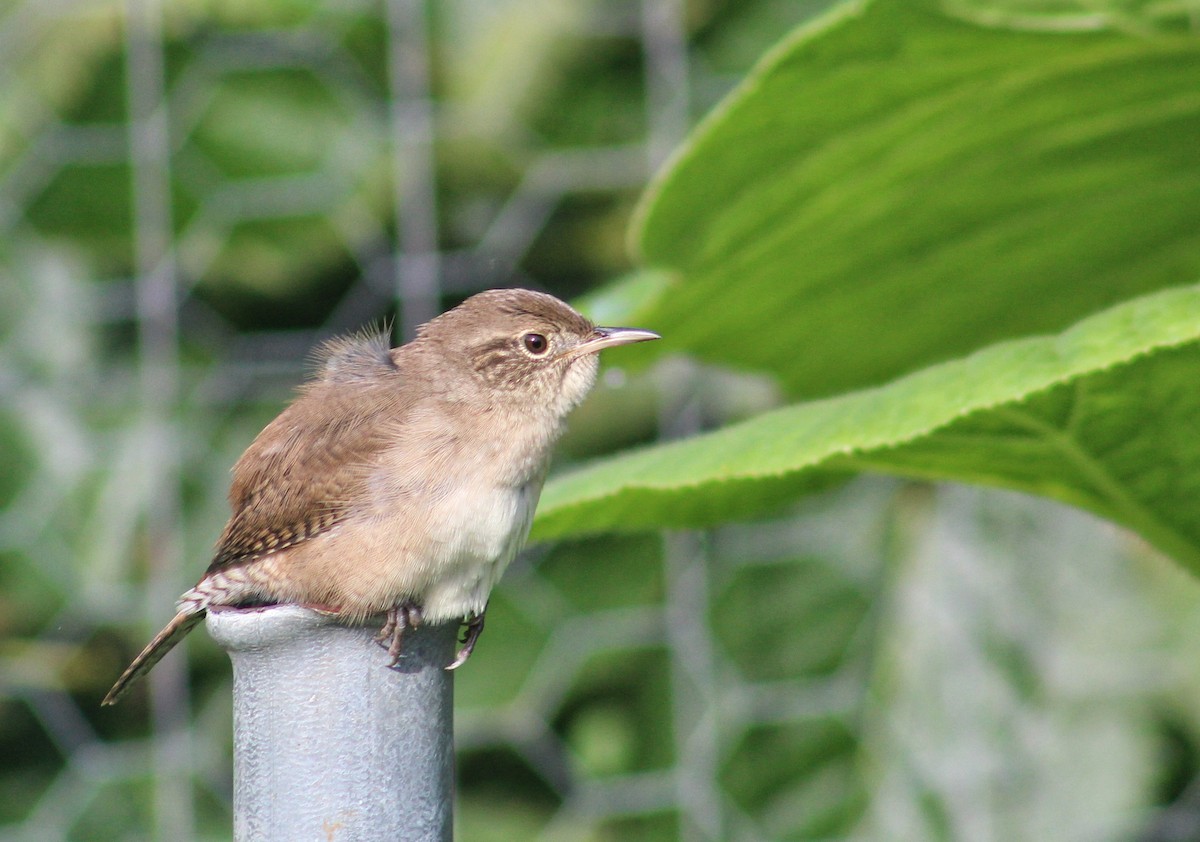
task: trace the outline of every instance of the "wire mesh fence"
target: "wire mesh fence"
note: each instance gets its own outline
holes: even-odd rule
[[[230,710],[228,664],[203,640],[157,667],[147,695],[110,715],[95,706],[114,675],[200,572],[223,519],[226,470],[299,379],[308,349],[330,334],[393,317],[402,336],[452,302],[489,285],[530,284],[570,297],[630,268],[622,235],[636,196],[693,123],[784,30],[807,19],[825,3],[702,4],[671,0],[559,4],[475,0],[232,4],[23,0],[0,5],[0,130],[1,412],[0,632],[3,637],[0,839],[218,839],[230,836]],[[1161,574],[1105,527],[1074,513],[1006,498],[994,515],[982,495],[949,494],[868,480],[774,522],[713,532],[608,538],[531,548],[497,589],[481,651],[457,678],[461,837],[470,839],[1101,838],[1093,830],[1142,826],[1129,792],[1155,778],[1154,738],[1125,727],[1149,720],[1146,684],[1178,685],[1174,659],[1189,651],[1151,616]],[[770,388],[678,363],[647,375],[610,374],[566,441],[561,463],[631,442],[689,434],[737,411],[737,401],[771,401]],[[1059,604],[1022,601],[1056,583],[996,580],[988,546],[1021,549],[1014,579],[1037,579],[1048,565],[1075,564],[1119,624],[1072,626]],[[902,686],[925,677],[932,688],[915,708],[889,704]],[[1071,674],[1096,645],[1122,656]],[[1063,717],[1070,719],[1065,745],[1035,737]],[[998,799],[1004,824],[963,807]],[[1116,795],[1099,809],[1075,780]],[[963,748],[957,735],[990,730],[994,738]],[[957,673],[974,679],[951,688],[929,678]],[[966,641],[941,655],[931,639]]]
[[[317,338],[386,315],[394,306],[402,335],[448,302],[490,285],[529,283],[570,293],[585,288],[567,259],[551,254],[549,271],[529,268],[526,258],[571,204],[594,205],[619,225],[632,197],[688,128],[690,63],[683,5],[677,2],[591,4],[545,16],[536,4],[264,3],[224,9],[131,0],[129,3],[8,3],[0,16],[0,62],[14,73],[4,90],[0,225],[7,233],[6,393],[14,442],[27,444],[4,512],[4,543],[18,584],[7,591],[14,605],[28,595],[29,613],[9,612],[12,636],[26,643],[10,661],[11,739],[41,741],[28,769],[15,770],[9,832],[35,839],[97,837],[118,831],[175,840],[214,832],[228,807],[227,703],[223,692],[195,693],[184,657],[172,659],[153,674],[148,732],[110,734],[88,708],[94,673],[72,654],[113,648],[113,630],[134,639],[159,620],[198,568],[220,504],[202,501],[192,516],[187,497],[212,496],[221,472],[259,416],[283,398]],[[525,115],[497,113],[527,98],[519,91],[495,95],[506,79],[552,71],[560,38],[573,42],[563,61],[583,73],[616,68],[633,79],[601,96],[620,95],[619,117],[630,127],[614,134],[567,128],[564,138],[544,137]],[[461,159],[476,168],[500,171],[458,174],[439,155]],[[472,144],[499,160],[472,165]],[[528,31],[516,45],[504,43],[508,26]],[[534,113],[530,118],[552,127],[557,115]]]

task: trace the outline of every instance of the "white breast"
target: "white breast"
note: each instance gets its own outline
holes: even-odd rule
[[[373,592],[391,599],[413,599],[421,604],[428,622],[447,621],[483,611],[492,588],[526,540],[545,475],[550,448],[559,431],[557,419],[521,417],[505,431],[481,436],[479,424],[448,424],[445,410],[434,407],[426,414],[416,411],[406,419],[405,434],[383,457],[372,479],[376,499],[367,514],[376,523],[381,540],[374,552],[389,561],[384,583]],[[473,454],[469,465],[462,462],[463,451]]]
[[[441,551],[441,562],[428,583],[422,601],[426,619],[434,623],[484,611],[491,591],[526,539],[540,493],[541,477],[519,488],[493,489],[484,493],[465,485],[444,497],[430,521],[441,527],[431,537]]]

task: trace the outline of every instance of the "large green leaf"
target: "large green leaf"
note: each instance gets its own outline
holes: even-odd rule
[[[931,0],[879,0],[853,4],[782,42],[686,143],[646,196],[635,237],[644,265],[670,273],[677,281],[640,318],[668,339],[630,355],[689,351],[709,361],[775,373],[794,396],[813,397],[869,386],[1002,340],[1062,330],[1086,315],[1149,291],[1191,282],[1200,274],[1200,40],[1189,34],[1135,35],[1120,31],[1040,32],[985,27],[950,16]]]
[[[1196,387],[1200,363],[1200,285],[1155,293],[1092,316],[1058,335],[1011,340],[870,390],[780,409],[705,435],[629,453],[557,478],[545,490],[535,526],[535,538],[592,531],[709,524],[763,512],[848,473],[864,470],[911,476],[958,479],[1028,490],[1087,508],[1133,528],[1162,549],[1200,572],[1200,391]]]

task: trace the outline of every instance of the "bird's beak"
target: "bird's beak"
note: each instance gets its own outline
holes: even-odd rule
[[[606,348],[633,343],[661,339],[659,335],[651,331],[637,328],[617,327],[598,327],[594,329],[593,335],[568,351],[566,355],[572,357],[589,353],[594,353]]]

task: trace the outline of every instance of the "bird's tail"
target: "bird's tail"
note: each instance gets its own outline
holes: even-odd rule
[[[204,618],[206,611],[189,605],[174,617],[139,654],[119,678],[102,701],[101,705],[113,705],[123,697],[131,684],[143,676],[155,665]]]

